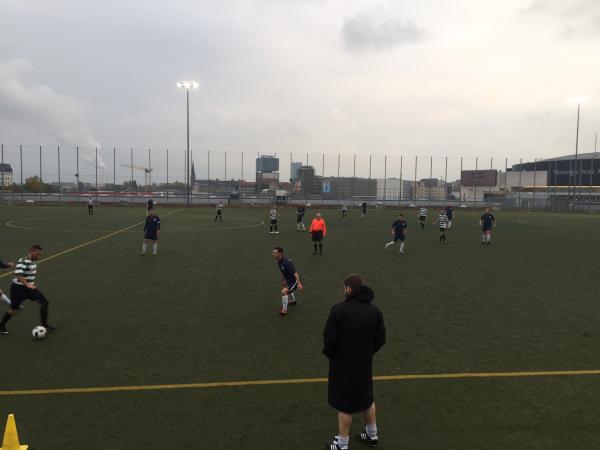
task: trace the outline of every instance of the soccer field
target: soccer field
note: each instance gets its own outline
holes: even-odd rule
[[[337,431],[336,413],[327,405],[327,360],[322,354],[322,330],[331,305],[343,299],[342,281],[349,272],[358,272],[375,291],[375,302],[384,314],[388,342],[375,357],[374,374],[391,378],[375,381],[380,449],[600,449],[600,375],[582,372],[600,370],[600,303],[598,299],[599,216],[497,211],[492,246],[480,246],[479,212],[458,210],[446,245],[437,245],[437,227],[432,225],[434,210],[424,231],[419,230],[416,211],[404,211],[409,225],[406,254],[400,255],[396,246],[383,250],[398,211],[370,210],[364,221],[355,208],[345,220],[334,210],[322,210],[328,226],[323,256],[313,255],[308,233],[297,233],[294,209],[281,210],[280,235],[268,234],[268,210],[224,208],[224,224],[215,224],[213,208],[167,209],[158,206],[162,227],[158,257],[140,255],[145,209],[126,207],[100,207],[89,217],[85,207],[1,206],[2,237],[0,259],[16,262],[33,242],[44,247],[36,283],[50,301],[50,322],[60,328],[42,341],[33,342],[29,333],[38,322],[38,306],[30,302],[8,325],[10,335],[0,337],[0,420],[14,412],[21,440],[33,449],[321,449]],[[281,276],[270,252],[278,244],[297,266],[304,288],[286,318],[279,317]],[[1,271],[0,288],[9,292],[10,272]],[[308,208],[308,222],[318,209]],[[361,425],[358,417],[352,431],[357,432]]]

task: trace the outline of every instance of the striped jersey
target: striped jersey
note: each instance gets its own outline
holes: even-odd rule
[[[16,276],[21,276],[25,278],[29,284],[35,282],[35,279],[37,271],[37,262],[33,261],[27,257],[23,257],[18,260],[14,273],[15,276],[13,277],[12,282],[15,284],[23,286],[23,285]]]
[[[441,229],[446,229],[448,224],[448,218],[446,214],[445,213],[443,214],[439,214],[436,221],[439,225]]]
[[[424,207],[421,207],[419,211],[419,216],[422,217],[426,217],[428,214],[428,209]]]
[[[269,215],[269,219],[272,220],[276,220],[278,215],[277,210],[274,208],[270,210]]]

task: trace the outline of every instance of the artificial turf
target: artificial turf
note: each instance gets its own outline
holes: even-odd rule
[[[1,361],[0,390],[166,384],[327,377],[327,361],[321,353],[322,328],[331,305],[343,299],[342,281],[349,272],[359,272],[373,289],[387,324],[388,342],[375,359],[375,375],[600,369],[597,287],[598,216],[498,211],[492,246],[481,246],[478,222],[480,211],[458,211],[446,245],[437,245],[437,228],[430,223],[420,232],[414,210],[405,210],[409,226],[406,254],[399,255],[397,246],[384,250],[397,211],[371,210],[363,221],[355,209],[343,220],[337,210],[322,210],[329,226],[323,256],[314,256],[308,234],[295,232],[295,210],[283,208],[279,235],[267,234],[267,209],[225,208],[223,225],[213,223],[214,209],[198,208],[182,211],[158,208],[163,226],[158,257],[141,256],[142,224],[38,265],[38,285],[51,302],[51,321],[61,328],[43,341],[33,342],[29,335],[38,318],[37,306],[30,302],[8,325],[10,336],[0,336]],[[34,396],[0,396],[0,418],[15,412],[21,439],[33,449],[106,448],[320,449],[336,430],[335,414],[326,403],[326,383]],[[598,407],[600,376],[556,377],[391,381],[376,382],[381,449],[581,449],[600,448]],[[146,214],[141,207],[99,207],[91,217],[84,207],[1,206],[2,259],[15,261],[34,241],[44,246],[44,258],[141,222]],[[278,317],[280,275],[271,255],[272,246],[280,244],[295,263],[305,288],[286,318]],[[10,280],[0,278],[0,288],[8,291]],[[307,218],[318,209],[309,208]]]

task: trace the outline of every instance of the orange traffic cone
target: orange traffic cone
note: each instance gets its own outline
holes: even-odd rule
[[[9,414],[7,421],[1,449],[0,450],[27,450],[29,446],[20,444],[15,420],[13,414]]]

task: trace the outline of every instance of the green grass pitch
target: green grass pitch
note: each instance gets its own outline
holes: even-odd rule
[[[384,250],[397,211],[370,210],[364,221],[355,208],[343,221],[336,210],[322,210],[329,228],[322,256],[313,256],[308,233],[296,233],[294,209],[282,209],[279,236],[267,233],[267,209],[224,208],[224,224],[213,223],[214,209],[201,208],[179,211],[159,207],[163,225],[158,257],[141,256],[142,225],[39,264],[37,284],[50,300],[50,321],[61,328],[43,341],[33,342],[29,333],[38,320],[38,306],[30,302],[8,325],[10,336],[0,336],[0,390],[145,385],[327,377],[327,360],[321,353],[322,329],[331,305],[343,299],[342,279],[350,272],[358,272],[374,290],[387,325],[388,343],[375,358],[375,375],[600,369],[599,216],[498,211],[492,247],[480,246],[479,212],[458,210],[446,245],[437,245],[437,228],[429,222],[421,233],[415,211],[405,211],[409,225],[406,255],[399,255],[397,246]],[[33,449],[319,449],[337,430],[335,412],[328,406],[326,383],[128,392],[62,394],[30,396],[0,396],[0,421],[15,412],[21,441]],[[600,376],[381,381],[375,383],[381,449],[600,449]],[[41,243],[46,257],[143,221],[143,208],[99,207],[91,218],[84,207],[1,206],[1,259],[16,261],[32,243]],[[274,245],[281,245],[297,266],[305,288],[285,319],[278,316],[280,275],[270,253]],[[8,292],[10,277],[0,278],[0,288]],[[318,210],[309,207],[307,220]],[[358,417],[352,431],[361,426]]]

